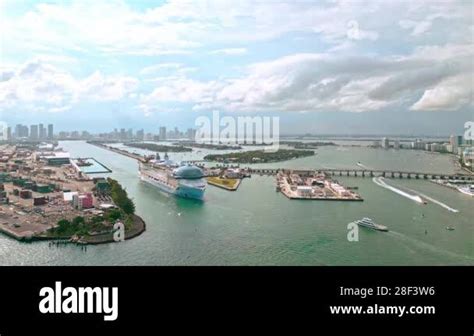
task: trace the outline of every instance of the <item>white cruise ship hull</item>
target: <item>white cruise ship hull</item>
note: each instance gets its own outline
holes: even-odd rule
[[[184,183],[178,182],[178,185],[176,187],[165,183],[155,179],[143,173],[140,174],[140,179],[145,182],[157,188],[166,193],[180,197],[185,198],[195,199],[202,200],[204,197],[205,187],[199,187],[189,186]]]

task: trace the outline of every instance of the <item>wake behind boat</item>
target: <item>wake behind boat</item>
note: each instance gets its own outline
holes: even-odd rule
[[[387,227],[376,223],[371,219],[367,217],[365,217],[360,220],[355,221],[352,223],[358,224],[356,225],[362,226],[376,230],[381,231],[388,231],[388,229]]]
[[[139,162],[139,175],[141,180],[150,184],[167,193],[180,197],[202,200],[203,199],[206,186],[206,181],[203,179],[204,175],[203,171],[199,167],[189,164],[183,165],[179,165],[169,160],[167,155],[165,153],[165,159],[161,161],[158,153],[155,159],[147,157],[145,162]]]
[[[456,188],[462,193],[470,196],[474,196],[474,185],[470,185],[466,186],[462,186]]]

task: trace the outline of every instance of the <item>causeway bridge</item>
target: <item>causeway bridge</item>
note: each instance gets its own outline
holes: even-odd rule
[[[462,173],[452,174],[442,173],[393,170],[369,169],[356,168],[354,169],[331,169],[327,168],[321,169],[302,169],[280,168],[260,168],[242,167],[247,170],[250,174],[269,175],[275,175],[280,171],[293,171],[299,174],[305,174],[324,173],[331,176],[364,177],[385,177],[396,178],[419,179],[423,179],[427,180],[434,179],[455,180],[462,181],[474,181],[474,174]],[[116,148],[99,143],[89,142],[91,144],[129,157],[143,162],[145,161],[144,157],[138,154],[129,152],[118,148]],[[242,166],[239,164],[235,165],[229,164],[222,164],[212,167],[208,166],[207,168],[236,168]],[[205,160],[189,160],[185,162],[196,164],[196,165],[205,168]]]
[[[283,168],[279,169],[275,168],[249,168],[249,173],[264,175],[275,175],[280,171],[294,171],[295,173],[302,174],[324,173],[331,176],[365,177],[385,177],[396,178],[419,179],[440,179],[451,180],[474,181],[474,174],[464,174],[460,173],[456,174],[408,171],[394,170],[364,169],[321,169],[307,170]]]

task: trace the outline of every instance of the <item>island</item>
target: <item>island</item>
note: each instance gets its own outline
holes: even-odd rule
[[[193,148],[186,147],[181,145],[177,146],[160,145],[153,143],[141,143],[133,142],[131,143],[124,143],[125,146],[130,147],[149,150],[151,151],[158,152],[191,152]]]
[[[316,149],[317,147],[324,146],[337,146],[337,144],[333,142],[321,141],[306,142],[296,141],[283,141],[279,144],[286,145],[292,147],[296,149]]]
[[[239,145],[235,145],[217,144],[201,143],[189,141],[181,141],[183,142],[179,142],[173,143],[173,145],[178,146],[185,146],[190,147],[207,149],[222,150],[236,150],[241,149],[243,148]]]
[[[315,155],[314,151],[310,150],[298,150],[284,149],[280,149],[274,152],[267,152],[263,150],[248,151],[242,152],[238,152],[223,154],[210,154],[205,156],[203,160],[210,161],[224,162],[243,163],[261,163],[276,162]]]

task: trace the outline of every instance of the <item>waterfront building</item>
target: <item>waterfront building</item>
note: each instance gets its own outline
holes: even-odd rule
[[[300,196],[305,197],[309,197],[311,196],[313,191],[313,187],[309,186],[297,186],[297,194]]]
[[[382,140],[382,147],[386,149],[389,148],[390,144],[389,139],[386,137],[385,136]]]
[[[46,165],[55,166],[59,166],[65,164],[69,164],[70,162],[70,154],[67,152],[39,152],[35,154],[36,158],[36,160],[43,160],[48,164]]]
[[[395,140],[394,143],[394,149],[400,149],[400,141],[399,140]]]
[[[473,167],[474,155],[474,148],[472,147],[468,147],[464,149],[463,154],[463,163],[467,166],[471,168],[471,171]]]
[[[72,200],[74,208],[78,209],[79,210],[91,208],[93,207],[93,198],[91,193],[85,193],[83,194],[74,194],[72,198]]]
[[[452,145],[452,151],[450,152],[456,153],[458,152],[458,148],[463,144],[463,138],[464,137],[460,136],[451,135],[449,140],[451,147]]]

